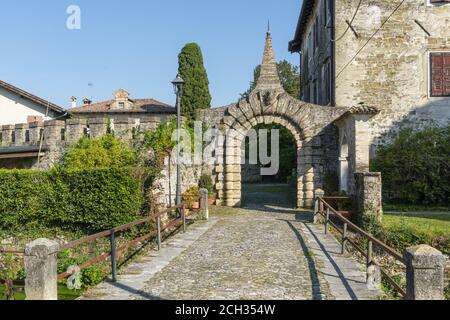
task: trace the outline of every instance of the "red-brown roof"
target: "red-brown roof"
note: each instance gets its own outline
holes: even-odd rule
[[[0,81],[0,87],[15,93],[36,103],[40,105],[44,108],[48,108],[58,114],[62,115],[66,114],[63,108],[55,104],[34,95],[10,84],[1,80]]]
[[[175,113],[176,109],[172,106],[158,101],[153,99],[134,99],[129,101],[133,103],[133,109],[126,109],[122,110],[118,109],[111,109],[111,106],[114,102],[114,100],[109,100],[93,104],[75,108],[69,109],[68,108],[68,112],[77,114],[82,113]]]

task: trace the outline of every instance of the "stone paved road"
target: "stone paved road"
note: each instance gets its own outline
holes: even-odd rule
[[[91,291],[89,299],[136,299],[206,300],[210,299],[231,300],[246,299],[250,300],[283,299],[293,300],[326,299],[375,299],[379,293],[370,291],[366,289],[364,268],[351,257],[339,255],[339,243],[330,235],[325,235],[322,226],[310,224],[312,213],[303,213],[289,208],[290,198],[285,192],[286,186],[271,185],[262,187],[248,187],[245,195],[244,209],[221,209],[222,213],[214,216],[207,224],[196,223],[186,234],[179,234],[169,241],[160,253],[151,253],[141,264],[137,263],[122,275],[117,284],[105,283]]]
[[[250,187],[246,192],[245,209],[238,210],[236,214],[224,216],[190,248],[174,260],[165,268],[148,281],[143,289],[145,298],[152,297],[156,299],[192,299],[196,300],[219,299],[233,300],[240,299],[276,300],[283,299],[294,300],[317,299],[355,299],[360,298],[371,299],[376,296],[365,289],[364,273],[357,269],[357,263],[350,258],[341,258],[341,264],[352,274],[353,278],[340,281],[343,277],[338,267],[333,269],[328,260],[335,260],[330,255],[321,257],[313,251],[319,246],[312,236],[306,237],[304,232],[315,232],[305,228],[305,222],[311,220],[308,213],[300,213],[289,208],[289,199],[284,192],[283,187],[276,185],[271,185],[260,188]],[[349,288],[351,281],[359,288]]]

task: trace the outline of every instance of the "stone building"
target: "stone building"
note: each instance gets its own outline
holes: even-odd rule
[[[176,110],[174,107],[151,98],[141,99],[132,99],[129,93],[123,89],[119,89],[113,93],[113,99],[93,104],[88,98],[83,100],[84,105],[80,107],[76,107],[76,98],[72,97],[72,108],[68,109],[68,113],[75,118],[87,119],[100,118],[109,118],[113,126],[116,121],[133,118],[138,126],[141,121],[146,122],[150,121],[157,122],[162,122],[169,116],[176,114]]]
[[[326,106],[349,106],[363,104],[377,107],[381,112],[369,121],[369,126],[373,134],[371,145],[371,157],[375,154],[377,145],[388,143],[404,126],[419,128],[432,123],[446,125],[450,118],[450,2],[443,0],[368,1],[354,0],[304,0],[294,40],[289,43],[290,52],[300,52],[301,78],[301,100]],[[341,133],[341,145],[346,145],[346,136]],[[341,150],[345,158],[346,150]]]

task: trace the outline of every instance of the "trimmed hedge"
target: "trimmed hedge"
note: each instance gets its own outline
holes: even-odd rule
[[[75,171],[65,171],[56,169],[45,172],[22,170],[0,170],[0,229],[12,231],[30,228],[34,225],[54,227],[55,226],[70,230],[82,230],[88,232],[95,232],[107,229],[136,220],[139,215],[144,203],[143,183],[131,169],[102,169]]]

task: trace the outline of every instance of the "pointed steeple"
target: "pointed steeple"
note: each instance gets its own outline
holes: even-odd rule
[[[263,61],[261,67],[261,72],[255,90],[266,90],[283,90],[279,77],[275,57],[273,50],[272,41],[272,37],[270,31],[267,32]]]

